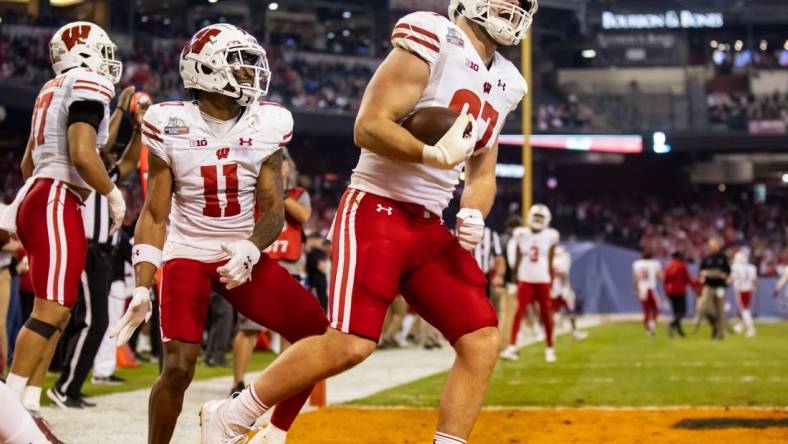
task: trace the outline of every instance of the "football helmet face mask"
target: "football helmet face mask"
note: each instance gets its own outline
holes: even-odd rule
[[[68,24],[57,30],[50,41],[49,46],[50,57],[54,71],[58,76],[69,69],[80,67],[88,68],[106,77],[115,84],[120,80],[122,73],[122,63],[116,59],[117,46],[111,40],[106,32],[99,26],[91,22],[77,21]]]
[[[206,27],[197,32],[183,50],[180,59],[180,72],[185,88],[217,93],[234,98],[242,106],[248,106],[267,93],[270,80],[270,72],[265,51],[255,38],[242,29],[228,24],[218,24]]]
[[[493,40],[502,45],[510,46],[519,44],[524,38],[533,21],[534,16],[538,9],[537,0],[522,0],[515,2],[508,0],[451,0],[449,7],[449,18],[453,20],[459,15],[483,27]]]
[[[535,204],[529,209],[528,216],[528,227],[537,232],[549,227],[551,220],[551,213],[548,207],[542,204]]]

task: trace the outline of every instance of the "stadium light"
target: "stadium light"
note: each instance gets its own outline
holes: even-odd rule
[[[784,173],[781,178],[783,183],[788,184],[788,173]]]
[[[597,54],[595,50],[593,49],[586,49],[581,52],[581,56],[586,59],[591,59],[595,58]]]
[[[348,10],[347,10],[342,13],[342,18],[344,19],[348,19],[352,18],[352,12]]]
[[[209,3],[214,4],[212,3],[216,3],[219,1],[217,0],[208,0]]]
[[[274,11],[278,10],[279,9],[279,5],[277,2],[273,2],[269,4],[269,10]]]

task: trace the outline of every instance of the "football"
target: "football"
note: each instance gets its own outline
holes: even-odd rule
[[[459,112],[443,107],[429,107],[418,110],[404,119],[401,125],[414,136],[426,144],[433,145],[437,143],[450,128],[459,116]]]

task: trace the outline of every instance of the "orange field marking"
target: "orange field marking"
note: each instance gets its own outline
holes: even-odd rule
[[[685,409],[611,410],[589,409],[497,409],[483,411],[469,442],[473,444],[510,444],[541,443],[551,444],[588,443],[622,444],[683,443],[702,444],[725,443],[757,444],[788,443],[788,412],[784,409],[711,408],[697,409]],[[300,416],[288,437],[288,444],[424,444],[432,442],[432,435],[437,419],[437,411],[418,409],[378,409],[326,408]]]

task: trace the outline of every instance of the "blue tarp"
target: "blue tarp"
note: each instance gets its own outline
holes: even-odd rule
[[[570,242],[565,244],[572,257],[571,281],[578,298],[578,307],[583,313],[604,314],[627,313],[641,313],[641,306],[634,293],[632,279],[632,263],[640,257],[640,253],[633,250],[604,244],[589,242]],[[777,278],[760,278],[752,309],[754,316],[788,317],[787,307],[778,307],[778,301],[772,297]],[[688,308],[691,316],[694,310],[694,293],[690,291]],[[735,308],[736,306],[732,288],[728,288],[728,300]],[[697,275],[698,264],[689,264],[690,271],[693,276]],[[664,291],[660,286],[660,292],[664,297]]]

